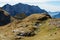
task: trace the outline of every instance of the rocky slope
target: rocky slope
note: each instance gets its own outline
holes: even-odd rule
[[[0,9],[0,26],[10,23],[10,14],[9,16],[8,12],[4,11],[1,7]]]
[[[59,26],[60,22],[60,19],[51,19],[51,17],[45,14],[33,14],[31,15],[26,18],[22,20],[18,20],[18,19],[13,18],[12,17],[13,21],[7,25],[3,26],[0,27],[0,40],[60,40],[60,24]]]

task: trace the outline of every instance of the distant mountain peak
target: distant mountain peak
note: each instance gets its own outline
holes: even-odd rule
[[[13,6],[9,4],[7,4],[2,7],[7,6]]]
[[[27,15],[29,15],[35,13],[39,13],[48,12],[42,9],[37,6],[25,4],[19,3],[14,5],[7,4],[2,7],[4,10],[8,12],[12,15],[16,15],[18,13],[23,13],[23,12]]]
[[[60,12],[57,13],[59,14],[52,16],[55,18],[60,18]]]

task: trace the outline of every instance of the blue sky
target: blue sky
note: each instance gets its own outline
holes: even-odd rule
[[[6,4],[8,3],[9,4],[13,5],[18,3],[22,3],[32,5],[39,6],[39,7],[48,11],[52,11],[52,12],[56,11],[60,11],[60,0],[0,0],[0,7],[1,7]]]

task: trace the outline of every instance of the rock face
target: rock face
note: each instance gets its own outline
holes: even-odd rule
[[[12,5],[7,4],[1,8],[3,8],[3,9],[10,13],[10,15],[14,16],[15,15],[18,13],[23,13],[23,11],[26,15],[30,15],[34,13],[40,13],[47,12],[45,10],[41,9],[37,6],[33,6],[26,4],[19,3],[17,4],[12,6]]]
[[[8,13],[1,8],[0,9],[0,26],[10,23],[10,17]]]

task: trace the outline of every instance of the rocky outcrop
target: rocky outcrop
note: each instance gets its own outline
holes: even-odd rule
[[[9,16],[8,12],[4,11],[1,7],[0,9],[0,26],[10,23],[10,14]]]

